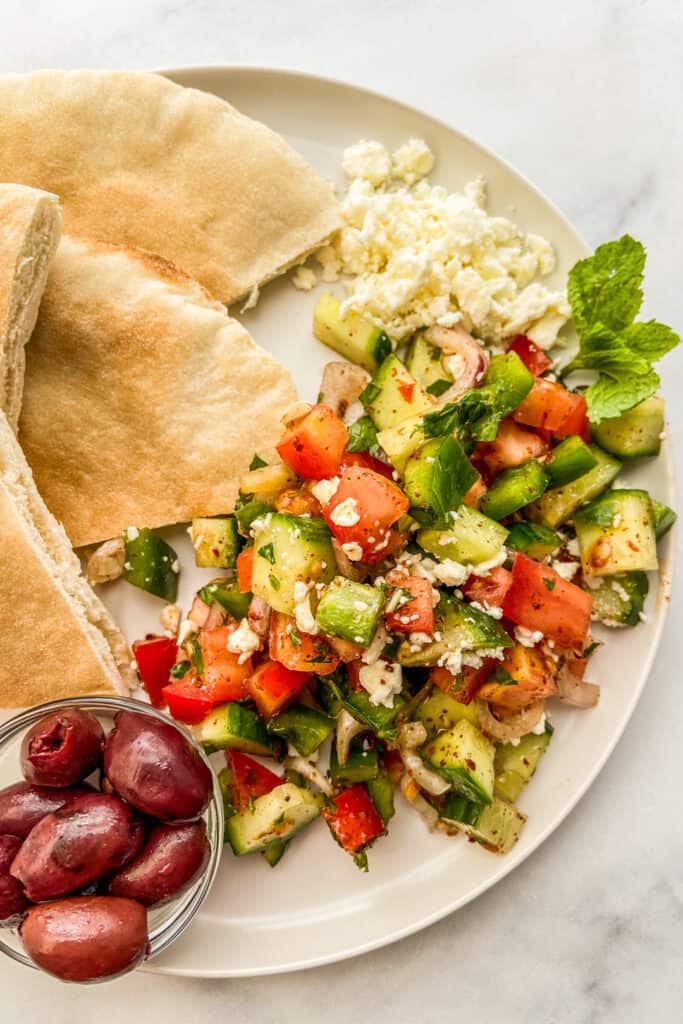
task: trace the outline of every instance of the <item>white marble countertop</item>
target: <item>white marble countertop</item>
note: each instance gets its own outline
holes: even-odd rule
[[[683,130],[679,107],[683,93],[683,21],[678,0],[574,0],[569,4],[484,0],[468,5],[445,0],[286,0],[116,0],[67,0],[63,2],[5,0],[1,5],[3,70],[85,66],[142,68],[227,63],[282,66],[324,73],[384,91],[444,118],[498,151],[545,191],[593,244],[628,230],[648,245],[647,311],[682,328],[680,231],[683,224]],[[677,786],[681,780],[681,687],[676,625],[683,621],[681,584],[675,590],[667,630],[646,691],[621,743],[595,785],[549,841],[509,877],[475,903],[424,932],[362,958],[302,974],[238,981],[206,982],[138,974],[102,988],[68,988],[3,961],[0,965],[3,1017],[22,1024],[49,1018],[51,1024],[84,1024],[104,1014],[111,1024],[142,1018],[147,1022],[235,1020],[250,1022],[378,1020],[383,1013],[396,1024],[470,1019],[480,1024],[589,1024],[679,1020],[683,993],[683,830]],[[683,407],[677,393],[683,372],[683,353],[667,361],[664,384],[674,438],[683,436]],[[683,444],[677,446],[680,474]]]

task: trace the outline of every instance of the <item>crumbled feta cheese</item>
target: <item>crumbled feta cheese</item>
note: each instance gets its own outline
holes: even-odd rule
[[[323,281],[327,283],[333,283],[338,280],[341,269],[341,262],[338,255],[335,250],[331,245],[326,245],[317,250],[314,257],[321,269],[321,276]]]
[[[383,625],[379,625],[371,643],[364,653],[361,656],[361,660],[364,664],[371,665],[378,661],[385,647],[389,640],[389,634]]]
[[[336,476],[318,481],[310,487],[311,492],[321,505],[324,506],[330,501],[336,492],[340,482],[340,478]]]
[[[446,559],[434,565],[433,573],[436,579],[448,586],[458,586],[465,582],[471,574],[469,567],[449,559]]]
[[[134,526],[129,526],[126,530],[126,536],[129,541],[132,541],[138,538],[139,534],[138,528]]]
[[[356,525],[360,520],[360,516],[358,512],[357,501],[352,497],[348,497],[337,505],[330,514],[330,519],[335,525],[348,527]]]
[[[260,637],[251,629],[247,618],[243,618],[238,627],[228,638],[226,646],[229,651],[233,653],[239,654],[238,663],[243,665],[261,645]]]
[[[347,542],[340,545],[343,551],[349,559],[351,561],[361,561],[363,554],[361,546],[356,542]]]
[[[353,606],[355,610],[361,613],[368,610],[369,606],[367,602],[359,600],[353,602]]]
[[[365,411],[364,407],[360,401],[356,400],[349,405],[344,414],[343,419],[346,426],[352,425],[365,415]]]
[[[611,580],[611,589],[617,594],[619,598],[625,602],[629,602],[629,595],[625,588],[616,580]]]
[[[550,564],[552,569],[565,580],[571,580],[574,576],[580,567],[578,562],[565,562],[558,560],[552,560]]]
[[[528,334],[541,347],[550,347],[570,313],[564,292],[552,291],[535,278],[547,274],[555,262],[551,245],[539,236],[525,234],[509,220],[486,213],[484,183],[480,178],[454,193],[417,178],[428,172],[430,153],[425,144],[412,139],[394,154],[393,174],[389,155],[381,144],[363,141],[345,151],[343,165],[351,184],[342,205],[344,225],[331,244],[343,273],[354,277],[341,313],[352,309],[369,316],[398,342],[421,328],[437,324],[451,326],[458,323],[495,344],[520,333]]]
[[[173,604],[169,604],[165,606],[160,614],[160,622],[163,628],[171,633],[175,636],[179,628],[182,616],[182,612],[179,606]]]
[[[356,179],[368,181],[372,186],[379,186],[388,179],[392,171],[392,163],[390,155],[384,146],[376,141],[362,140],[344,150],[342,165],[344,172],[348,178],[352,180]]]
[[[464,371],[466,366],[464,358],[462,354],[456,353],[452,355],[443,357],[442,360],[444,367],[454,380],[457,381]]]
[[[646,613],[644,611],[640,611],[639,614],[639,620],[644,623],[648,623],[648,618]]]
[[[497,619],[501,619],[503,615],[503,611],[501,607],[491,606],[487,604],[483,604],[477,601],[470,601],[469,603],[471,607],[483,612],[492,618]]]
[[[125,561],[124,564],[124,569],[127,571],[131,571],[132,567],[132,565],[129,561]]]
[[[171,568],[172,572],[176,575],[180,573],[180,564],[177,558],[171,564]]]
[[[198,632],[198,628],[192,620],[186,619],[181,622],[178,631],[178,645],[181,646],[187,642],[190,638]]]
[[[299,266],[292,276],[292,282],[297,289],[303,291],[309,291],[313,289],[317,283],[317,275],[311,268],[304,266]]]
[[[535,726],[531,731],[534,735],[544,735],[546,728],[546,714],[543,712],[538,722]]]
[[[578,558],[580,557],[580,550],[578,541],[576,537],[574,537],[567,541],[566,545],[566,549],[569,555]]]
[[[369,695],[370,703],[376,706],[381,705],[388,708],[392,708],[394,704],[394,696],[400,693],[402,688],[402,669],[398,663],[378,660],[372,664],[365,664],[361,666],[358,676],[359,683]]]
[[[297,629],[301,632],[314,635],[320,632],[312,611],[310,601],[310,592],[311,586],[299,580],[294,583],[293,594],[295,605],[295,618]]]
[[[532,631],[523,626],[519,625],[515,627],[514,634],[516,640],[523,646],[530,648],[534,647],[544,639],[544,634],[540,631]]]

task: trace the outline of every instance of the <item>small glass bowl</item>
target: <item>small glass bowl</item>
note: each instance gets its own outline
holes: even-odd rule
[[[210,769],[210,764],[203,751],[184,727],[149,705],[132,699],[113,697],[84,697],[64,699],[40,705],[19,714],[0,725],[0,789],[22,780],[20,765],[20,748],[25,732],[46,714],[68,708],[79,708],[93,713],[102,723],[106,732],[112,725],[115,714],[125,709],[157,719],[176,728],[198,753]],[[187,928],[200,908],[209,892],[217,873],[223,849],[224,817],[222,796],[215,773],[211,769],[213,793],[204,815],[211,852],[207,868],[191,888],[158,908],[153,907],[148,910],[149,948],[148,961],[157,956],[169,947]],[[17,926],[0,926],[0,950],[16,961],[30,967],[37,968],[24,950]]]

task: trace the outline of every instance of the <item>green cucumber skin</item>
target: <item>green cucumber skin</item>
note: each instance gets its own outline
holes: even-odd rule
[[[367,780],[366,786],[385,827],[395,814],[394,786],[388,774],[381,768],[376,778]]]
[[[177,564],[177,555],[174,549],[157,534],[146,528],[139,528],[132,537],[130,529],[124,533],[125,559],[123,577],[129,583],[169,603],[173,603],[177,600],[179,572],[173,570],[173,566]]]
[[[402,642],[397,652],[397,660],[402,666],[411,667],[436,665],[443,656],[453,651],[501,648],[511,647],[514,643],[508,634],[499,623],[487,614],[448,594],[443,594],[435,610],[436,624],[435,632],[439,631],[441,639],[421,647],[419,651],[412,651],[409,641]]]
[[[215,579],[198,591],[198,595],[208,606],[218,602],[235,619],[240,620],[246,617],[252,597],[252,593],[242,593],[234,579]]]
[[[440,560],[447,558],[465,564],[477,565],[482,562],[486,562],[500,555],[508,533],[508,529],[478,510],[465,505],[460,505],[454,520],[445,528],[430,527],[420,530],[417,535],[417,543],[424,551]]]
[[[621,462],[595,445],[591,445],[590,449],[597,461],[597,465],[587,473],[563,487],[549,489],[529,507],[526,513],[531,520],[552,529],[556,529],[572,517],[579,507],[594,499],[609,487],[621,469]]]
[[[370,373],[374,373],[392,350],[391,342],[386,333],[367,319],[356,313],[350,313],[342,317],[340,311],[340,301],[336,296],[326,293],[320,297],[314,310],[313,319],[313,333],[318,340],[350,361],[362,366]]]
[[[418,384],[398,357],[392,354],[384,360],[370,383],[359,398],[379,431],[395,427],[405,420],[436,409],[436,403]],[[409,397],[401,393],[401,388],[408,391]]]
[[[522,552],[539,561],[552,554],[562,546],[562,538],[554,531],[540,524],[525,522],[511,524],[506,541],[507,547],[513,550]]]
[[[317,750],[332,732],[335,726],[334,719],[321,711],[303,704],[297,703],[282,711],[271,720],[268,725],[268,730],[270,734],[283,738],[295,748],[302,756],[307,757]]]
[[[322,801],[310,791],[289,783],[284,783],[268,793],[255,799],[250,807],[229,817],[226,823],[226,838],[236,856],[265,851],[271,843],[291,840],[294,836],[319,815]]]
[[[385,603],[384,593],[380,589],[337,576],[325,590],[316,610],[316,620],[322,633],[348,640],[367,648],[371,643],[380,621]]]
[[[598,586],[584,587],[593,597],[592,616],[606,625],[615,627],[624,626],[634,626],[639,623],[649,589],[649,582],[646,573],[642,571],[634,571],[613,576],[601,577]]]
[[[549,486],[554,487],[564,486],[584,475],[597,465],[597,459],[583,439],[577,436],[564,438],[552,451],[551,458],[545,465],[545,469],[550,479]]]
[[[194,735],[208,754],[225,749],[235,749],[244,753],[265,756],[274,756],[274,746],[263,722],[255,711],[236,702],[231,702],[220,706],[212,711],[206,718],[192,729]]]
[[[268,515],[253,528],[255,552],[252,585],[254,594],[262,598],[277,611],[291,615],[295,612],[294,588],[297,580],[314,581],[328,583],[334,578],[336,566],[330,533],[323,519],[315,517],[308,518],[278,512]]]
[[[543,466],[536,460],[532,459],[520,466],[508,469],[497,476],[490,488],[483,496],[480,503],[482,512],[490,518],[498,521],[527,506],[539,498],[548,486],[549,478]]]
[[[332,745],[328,774],[333,783],[340,785],[351,785],[376,779],[379,773],[379,762],[377,749],[363,750],[362,739],[356,738],[351,742],[347,760],[344,765],[340,765],[337,757],[336,744]]]
[[[654,526],[656,539],[659,540],[665,536],[675,523],[677,519],[677,513],[672,509],[664,504],[652,499],[651,503],[654,521]]]
[[[191,528],[195,559],[195,563],[198,567],[207,568],[213,568],[234,569],[240,549],[240,543],[237,522],[234,516],[225,516],[210,518],[197,518],[192,520]]]
[[[574,517],[574,522],[584,574],[595,576],[613,576],[623,572],[656,570],[658,565],[655,530],[650,496],[646,491],[634,489],[612,489],[578,510]]]
[[[455,791],[476,803],[483,804],[490,804],[493,798],[494,778],[494,748],[479,729],[463,718],[454,726],[438,735],[425,746],[421,753],[427,764],[449,782]]]
[[[591,428],[594,438],[603,449],[623,459],[656,456],[660,453],[662,436],[665,425],[665,402],[660,396],[653,396],[618,417],[603,420]]]

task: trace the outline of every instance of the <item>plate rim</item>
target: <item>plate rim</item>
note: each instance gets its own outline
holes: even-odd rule
[[[535,839],[532,845],[521,854],[513,852],[500,860],[498,869],[463,896],[446,903],[442,907],[386,934],[337,952],[302,958],[291,963],[237,970],[184,968],[152,961],[141,968],[144,972],[162,975],[211,979],[256,977],[298,972],[348,960],[390,945],[427,928],[459,910],[496,885],[519,866],[534,856],[540,847],[575,809],[599,776],[623,735],[641,698],[659,650],[668,614],[672,585],[675,573],[678,526],[677,522],[668,534],[666,551],[660,565],[657,604],[653,611],[654,625],[652,642],[643,663],[641,681],[627,705],[622,723],[601,752],[591,772]],[[196,64],[179,65],[169,68],[146,69],[175,81],[177,76],[192,74],[218,77],[223,74],[284,76],[291,79],[302,79],[352,91],[396,106],[456,135],[497,162],[534,192],[574,236],[588,255],[593,250],[561,209],[521,171],[490,147],[449,122],[387,93],[335,77],[289,67],[235,63],[210,65]],[[668,431],[660,455],[666,479],[673,495],[677,497],[676,474],[670,435]]]

